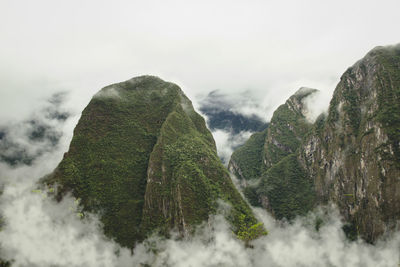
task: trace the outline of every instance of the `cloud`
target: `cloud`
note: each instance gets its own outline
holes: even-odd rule
[[[306,108],[304,113],[306,118],[310,123],[314,123],[318,117],[318,116],[322,114],[326,114],[327,116],[330,101],[332,97],[332,92],[323,91],[319,91],[315,93],[314,93],[303,100],[303,104],[304,103]]]
[[[221,130],[216,130],[211,132],[215,140],[217,147],[217,152],[223,163],[226,165],[228,164],[232,153],[233,153],[234,149],[243,144],[247,141],[250,136],[251,136],[252,132],[246,131],[239,132],[238,134],[235,134],[229,131]]]
[[[101,98],[114,98],[119,99],[120,97],[120,95],[118,91],[113,86],[109,86],[105,88],[104,88],[100,91],[94,95],[94,97]]]
[[[330,207],[326,210],[319,210],[305,218],[300,218],[292,224],[281,224],[276,222],[263,210],[258,209],[257,212],[269,231],[268,235],[257,240],[252,243],[253,248],[247,248],[233,236],[222,216],[215,216],[208,225],[203,226],[195,236],[189,240],[154,240],[158,253],[153,255],[146,263],[156,266],[257,266],[397,266],[399,259],[399,246],[400,238],[398,234],[385,241],[373,246],[360,241],[350,242],[346,239],[341,229],[342,225],[336,209]],[[315,229],[315,220],[317,216],[323,219],[324,223],[318,232]],[[135,251],[136,255],[144,252],[143,247]]]
[[[233,113],[234,115],[238,115],[243,116],[249,120],[266,121],[266,109],[261,105],[262,103],[263,95],[256,95],[260,92],[255,92],[248,90],[228,93],[220,90],[213,90],[199,100],[199,107],[200,111],[207,114],[210,113],[215,113],[223,111]]]
[[[115,266],[119,267],[138,266],[189,266],[193,267],[202,266],[290,266],[397,266],[399,260],[400,235],[396,233],[372,246],[362,241],[350,242],[346,239],[341,229],[342,225],[338,211],[333,207],[322,208],[307,216],[296,220],[291,224],[276,221],[263,209],[253,209],[270,234],[252,242],[253,249],[246,246],[233,235],[229,225],[221,215],[210,216],[209,221],[200,226],[192,237],[181,239],[173,233],[169,239],[154,235],[136,246],[132,253],[104,236],[98,219],[95,215],[87,213],[81,218],[76,200],[68,196],[58,203],[41,191],[36,190],[35,184],[40,177],[52,171],[61,158],[68,145],[70,135],[66,133],[61,136],[59,148],[43,154],[30,166],[23,166],[12,168],[1,164],[0,180],[5,188],[0,198],[0,209],[5,223],[0,233],[1,257],[13,261],[13,266],[23,267],[32,266],[48,267],[53,266]],[[318,232],[314,229],[316,218],[322,219],[323,223]]]
[[[4,0],[0,5],[0,34],[3,38],[0,44],[0,121],[29,114],[30,108],[38,99],[60,90],[72,91],[76,96],[74,106],[81,110],[93,94],[103,86],[143,74],[153,74],[182,86],[189,98],[196,102],[198,94],[217,89],[226,94],[245,91],[257,92],[267,112],[260,114],[265,120],[269,120],[275,108],[286,100],[295,89],[305,86],[331,91],[345,69],[375,46],[399,42],[396,33],[398,0],[371,1],[336,1],[323,4],[317,0],[295,1],[233,1],[223,0],[218,2],[207,0],[199,2],[177,0],[165,1],[134,1],[116,0],[111,3],[89,0],[84,2],[73,0],[55,4],[52,0],[39,0],[32,2]],[[250,109],[242,112],[253,113],[257,111]]]
[[[30,166],[11,168],[5,165],[1,165],[0,181],[4,184],[4,191],[0,198],[0,208],[5,224],[0,232],[1,258],[14,259],[13,266],[38,266],[42,267],[59,266],[139,266],[144,263],[153,266],[255,266],[397,266],[399,261],[400,235],[396,233],[372,246],[362,241],[350,242],[346,239],[341,229],[342,225],[338,211],[333,208],[321,209],[303,218],[299,218],[292,224],[275,221],[265,210],[253,209],[263,222],[270,234],[253,242],[253,248],[248,248],[233,236],[228,223],[219,215],[211,217],[209,221],[201,226],[193,237],[182,240],[173,236],[169,239],[153,236],[135,248],[132,255],[129,250],[120,247],[102,234],[101,225],[95,215],[87,214],[80,220],[79,210],[74,199],[68,196],[60,203],[55,202],[44,194],[35,190],[35,183],[38,178],[52,171],[62,157],[62,153],[67,148],[68,134],[63,134],[59,150],[44,153]],[[316,218],[322,218],[324,222],[319,231],[314,230]]]
[[[31,164],[38,157],[44,153],[54,150],[58,145],[63,133],[63,127],[68,124],[68,120],[72,114],[63,107],[66,95],[65,93],[56,93],[42,103],[43,106],[39,109],[31,112],[28,118],[21,121],[13,121],[8,123],[0,124],[0,162],[4,162],[10,165],[14,166],[22,164]]]

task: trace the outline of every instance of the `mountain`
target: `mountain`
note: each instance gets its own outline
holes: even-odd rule
[[[290,121],[280,119],[282,128],[273,131],[274,124],[272,120],[268,131],[254,136],[241,148],[232,155],[230,168],[242,181],[258,180],[247,187],[247,195],[252,201],[272,210],[278,218],[291,217],[305,212],[313,207],[312,203],[321,204],[331,202],[337,205],[342,215],[348,223],[345,230],[350,237],[354,238],[359,235],[372,244],[380,236],[391,229],[395,229],[400,218],[400,45],[387,47],[377,47],[345,72],[335,90],[329,106],[328,116],[321,115],[313,125],[304,124],[304,119],[294,113],[288,113]],[[291,207],[297,208],[297,199],[309,200],[309,204],[293,213],[286,208]],[[249,165],[250,156],[257,157],[257,163],[262,159],[262,167]],[[282,106],[273,114],[276,116]],[[259,149],[259,145],[264,145],[263,149]]]
[[[392,47],[377,47],[345,72],[335,90],[329,108],[329,113],[325,121],[312,132],[305,140],[299,152],[299,159],[306,168],[315,183],[315,193],[320,202],[331,201],[338,206],[342,215],[351,224],[355,234],[359,234],[369,242],[374,242],[376,238],[390,229],[397,227],[397,222],[400,218],[400,67],[400,45]]]
[[[232,229],[240,236],[257,222],[251,210],[234,186],[227,171],[218,158],[213,137],[206,127],[204,119],[193,109],[191,102],[177,85],[162,80],[153,76],[141,76],[130,80],[105,87],[96,94],[85,109],[75,129],[69,150],[53,173],[44,178],[44,182],[56,188],[56,196],[59,200],[69,191],[79,200],[84,212],[93,212],[99,215],[106,235],[114,239],[122,245],[130,248],[154,232],[166,235],[174,228],[184,235],[191,233],[198,224],[207,220],[210,215],[216,213],[219,206],[219,198],[232,206],[226,217],[232,225]]]
[[[253,134],[247,142],[233,153],[230,161],[228,167],[239,179],[244,189],[244,193],[252,205],[258,206],[262,206],[267,209],[279,219],[284,218],[290,219],[297,215],[306,213],[314,204],[314,198],[308,196],[312,195],[312,181],[305,178],[304,171],[297,161],[293,156],[300,145],[302,139],[312,126],[305,118],[307,110],[303,102],[308,97],[316,93],[318,90],[307,88],[301,88],[275,111],[268,128],[262,132]]]
[[[199,109],[201,113],[207,116],[207,124],[211,131],[219,130],[223,130],[230,132],[234,135],[238,134],[243,131],[255,132],[264,130],[269,125],[256,115],[252,115],[246,116],[236,111],[235,108],[238,104],[253,106],[257,104],[250,102],[240,103],[240,100],[246,99],[244,95],[234,96],[227,96],[221,93],[217,89],[208,94],[205,98],[201,100]]]

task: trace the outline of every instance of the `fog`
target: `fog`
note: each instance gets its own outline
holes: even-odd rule
[[[264,224],[269,233],[251,243],[252,248],[246,247],[243,242],[237,239],[222,215],[227,207],[222,204],[217,214],[210,217],[209,221],[198,227],[195,235],[183,239],[172,233],[170,240],[155,235],[137,245],[132,253],[104,236],[97,215],[87,213],[82,217],[78,200],[68,196],[58,203],[46,194],[46,189],[38,190],[36,183],[40,177],[51,172],[62,158],[63,152],[67,150],[71,136],[70,127],[77,120],[75,115],[66,120],[61,129],[62,133],[58,144],[50,151],[45,151],[35,159],[31,165],[21,165],[14,167],[1,163],[0,181],[2,181],[3,193],[0,197],[0,209],[4,225],[0,234],[0,257],[12,261],[12,266],[122,266],[120,267],[145,265],[156,266],[337,266],[397,266],[400,258],[400,233],[394,233],[377,242],[375,246],[367,244],[361,240],[351,242],[347,240],[341,228],[343,224],[336,208],[331,206],[318,208],[313,212],[291,223],[275,221],[266,211],[258,208],[253,209],[256,215]],[[323,223],[318,232],[315,228],[316,219],[322,219]],[[39,115],[36,120],[42,120]]]
[[[219,130],[214,130],[216,131],[212,131],[213,136],[216,143],[218,156],[220,157],[224,165],[228,165],[231,156],[235,148],[236,148],[245,143],[251,135],[253,133],[248,131],[243,131],[237,134],[233,134],[233,133],[229,131]]]
[[[81,111],[93,94],[106,85],[122,81],[144,74],[152,74],[180,85],[197,106],[198,95],[218,89],[227,94],[246,90],[256,94],[266,111],[263,118],[269,120],[274,109],[300,87],[305,86],[331,92],[342,73],[375,46],[397,43],[400,39],[397,29],[399,4],[398,0],[364,0],[324,2],[315,0],[253,1],[229,0],[215,1],[152,0],[148,1],[135,1],[117,0],[112,2],[89,0],[84,2],[75,0],[58,2],[47,0],[28,1],[4,0],[0,2],[0,121],[25,117],[40,99],[58,91],[72,91],[75,109]]]
[[[8,173],[14,180],[6,184],[1,200],[1,207],[5,222],[3,229],[0,233],[1,257],[14,260],[13,266],[139,266],[139,264],[149,264],[153,266],[396,266],[399,261],[400,237],[397,233],[373,246],[366,244],[362,241],[350,242],[346,239],[341,229],[342,224],[337,210],[331,207],[318,210],[304,218],[299,218],[293,224],[275,222],[264,210],[256,209],[254,210],[269,232],[267,236],[260,238],[252,243],[253,248],[248,248],[232,234],[228,224],[221,215],[212,216],[207,224],[201,226],[194,236],[183,240],[176,238],[166,239],[154,236],[137,246],[132,255],[129,250],[120,247],[102,234],[100,225],[96,216],[88,214],[82,219],[78,215],[79,207],[74,199],[68,197],[59,203],[54,202],[43,193],[33,190],[32,175],[37,175],[41,172],[32,174],[32,168],[15,170]],[[324,223],[318,232],[314,229],[316,217],[322,218]]]
[[[255,241],[251,250],[235,238],[222,216],[216,215],[191,238],[183,240],[173,238],[168,240],[155,236],[136,246],[133,254],[103,236],[97,215],[86,214],[82,219],[79,212],[79,201],[68,196],[58,204],[36,188],[37,179],[53,171],[67,149],[80,113],[95,93],[104,86],[145,74],[155,75],[179,85],[198,108],[201,99],[210,92],[218,89],[224,95],[242,95],[232,101],[237,104],[233,111],[246,115],[256,114],[268,122],[274,110],[299,88],[305,86],[321,90],[320,98],[310,99],[308,119],[313,122],[318,114],[325,111],[331,95],[343,72],[375,46],[397,43],[400,39],[397,28],[400,5],[398,0],[364,0],[324,2],[315,0],[253,1],[230,0],[214,1],[153,0],[147,1],[61,1],[41,0],[33,1],[1,0],[0,5],[0,166],[0,188],[4,188],[0,200],[3,227],[0,233],[0,257],[13,261],[13,266],[138,266],[143,263],[158,266],[397,266],[399,262],[399,237],[397,233],[373,246],[360,241],[349,243],[342,234],[340,217],[334,207],[319,210],[305,218],[300,218],[292,224],[276,222],[264,211],[256,209],[256,213],[265,225],[270,234]],[[244,141],[251,133],[246,131],[234,136],[228,130],[213,131],[219,153],[226,163],[233,148]],[[314,216],[322,216],[326,220],[319,232],[315,231],[312,221]],[[52,104],[48,97],[61,92],[67,92],[61,103]],[[49,109],[68,113],[65,119],[53,118]],[[23,155],[25,159],[10,166],[10,159]],[[45,133],[38,139],[32,139],[32,133]]]

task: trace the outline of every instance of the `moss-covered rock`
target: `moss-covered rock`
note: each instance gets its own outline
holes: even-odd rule
[[[227,171],[218,160],[214,141],[201,116],[195,112],[190,101],[177,85],[152,76],[141,76],[124,82],[107,86],[94,96],[83,112],[79,122],[76,126],[69,150],[55,171],[44,180],[49,184],[58,184],[57,195],[59,199],[66,193],[71,191],[74,196],[79,199],[84,212],[89,211],[99,214],[104,227],[105,234],[125,246],[132,247],[155,230],[167,235],[173,227],[184,234],[192,231],[195,225],[207,219],[209,215],[216,212],[218,198],[230,203],[233,208],[228,217],[235,232],[241,227],[250,227],[257,222],[250,209],[235,188]],[[242,226],[238,216],[245,216],[246,225]]]

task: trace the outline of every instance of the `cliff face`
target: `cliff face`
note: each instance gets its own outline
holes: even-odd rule
[[[308,88],[301,88],[282,105],[275,111],[268,128],[262,132],[252,135],[248,142],[233,153],[229,164],[229,168],[239,179],[243,187],[245,196],[247,197],[252,205],[261,206],[267,209],[278,218],[285,218],[290,219],[309,210],[313,206],[314,200],[312,190],[312,182],[307,176],[294,155],[301,143],[301,141],[305,134],[310,131],[312,125],[306,121],[305,115],[307,111],[304,104],[304,100],[311,95],[317,92],[317,90]]]
[[[230,170],[243,180],[245,194],[253,205],[261,204],[272,212],[278,218],[289,218],[306,212],[312,208],[314,203],[335,203],[347,222],[346,231],[352,237],[359,235],[371,243],[388,230],[398,227],[400,216],[400,45],[392,47],[377,47],[344,73],[334,92],[327,116],[320,116],[313,125],[306,124],[304,118],[304,107],[298,102],[289,101],[275,112],[267,132],[258,133],[232,155]],[[254,163],[251,156],[263,161],[262,168],[247,163]],[[249,186],[249,180],[258,178],[260,183]],[[261,135],[267,136],[263,142]]]
[[[95,95],[83,112],[80,120],[75,129],[74,134],[69,150],[55,171],[44,180],[49,184],[58,184],[57,193],[59,199],[69,190],[79,199],[84,210],[99,214],[106,234],[124,246],[131,247],[155,230],[165,234],[175,227],[183,234],[190,232],[195,225],[207,219],[217,208],[217,198],[232,204],[232,209],[228,218],[235,230],[252,226],[256,221],[251,211],[234,187],[227,172],[218,159],[214,141],[201,116],[195,112],[190,101],[176,85],[151,76],[141,76],[125,82],[107,86]]]
[[[344,218],[353,224],[355,232],[359,233],[368,241],[372,242],[389,228],[395,227],[400,216],[400,65],[400,46],[383,48],[379,47],[374,49],[358,62],[344,73],[335,91],[329,107],[329,114],[325,121],[316,126],[314,131],[305,141],[299,153],[299,159],[315,182],[315,191],[318,199],[322,202],[331,201],[337,204]]]

